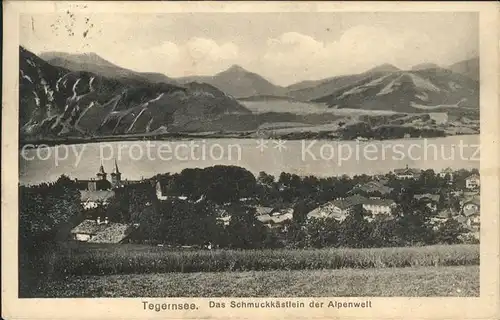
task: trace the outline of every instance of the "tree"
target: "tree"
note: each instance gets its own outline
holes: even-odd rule
[[[19,218],[19,233],[22,239],[32,243],[42,240],[54,240],[63,226],[67,225],[70,220],[75,217],[80,216],[83,210],[80,200],[80,193],[75,183],[66,176],[62,175],[54,184],[42,184],[37,186],[27,187],[21,186],[19,190],[20,205]]]
[[[335,219],[331,218],[324,219],[313,219],[308,222],[306,229],[308,237],[307,238],[307,247],[321,248],[331,246],[337,246],[338,242],[338,235],[339,223]]]
[[[449,244],[455,244],[460,242],[460,236],[467,231],[459,222],[454,219],[448,219],[445,223],[441,224],[436,232],[436,240],[438,243]]]
[[[228,235],[230,240],[229,241],[232,247],[245,249],[256,248],[261,248],[266,240],[267,236],[266,227],[259,221],[255,217],[255,208],[250,208],[242,206],[234,206],[232,209],[233,212],[231,220],[227,228]]]
[[[261,171],[259,174],[257,179],[258,183],[259,183],[266,186],[272,186],[275,180],[275,177],[272,175],[265,173],[267,172]]]
[[[397,219],[391,219],[375,218],[371,223],[371,233],[369,237],[369,242],[370,246],[375,247],[389,247],[398,246],[402,244],[402,240],[398,236],[396,232],[397,228]]]
[[[349,216],[340,224],[339,239],[339,245],[347,247],[360,248],[369,246],[368,240],[371,232],[369,223],[363,218],[365,214],[363,209],[358,205]]]

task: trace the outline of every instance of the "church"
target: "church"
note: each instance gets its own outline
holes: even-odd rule
[[[108,180],[108,175],[105,171],[104,167],[102,163],[97,173],[96,174],[96,178],[92,178],[89,180],[83,180],[75,179],[79,189],[92,192],[97,191],[110,190],[121,187],[124,185],[122,181],[121,174],[118,167],[116,160],[115,161],[113,170],[110,175],[111,181]]]
[[[108,180],[108,175],[105,170],[102,162],[96,174],[96,178],[92,178],[88,180],[84,180],[74,179],[77,185],[81,195],[81,202],[85,210],[96,208],[101,205],[105,205],[109,203],[110,199],[115,196],[115,190],[129,184],[140,182],[141,181],[122,180],[122,176],[115,159],[113,171],[110,174],[110,180]]]

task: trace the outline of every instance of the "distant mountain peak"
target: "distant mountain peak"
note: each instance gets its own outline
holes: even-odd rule
[[[441,68],[440,66],[434,63],[422,63],[420,64],[419,64],[412,66],[411,70],[416,71],[421,70],[432,69],[436,69]]]
[[[225,72],[248,72],[246,73],[250,72],[248,71],[241,66],[236,64],[233,64],[232,66],[228,68]]]
[[[116,67],[116,65],[109,61],[105,59],[96,53],[92,52],[77,53],[55,52],[44,52],[40,54],[40,57],[50,63],[54,61],[54,59],[62,59],[75,62],[82,63],[89,63],[99,65]]]
[[[402,70],[393,65],[388,63],[385,63],[368,70],[366,73],[385,72],[397,72]]]

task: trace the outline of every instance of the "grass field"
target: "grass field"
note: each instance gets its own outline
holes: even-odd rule
[[[415,296],[421,297],[434,296],[479,296],[479,266],[453,266],[448,267],[383,268],[379,269],[302,270],[284,271],[214,272],[191,273],[141,274],[70,277],[63,281],[43,284],[35,295],[37,297],[281,297],[376,296],[380,297]]]
[[[419,247],[378,248],[359,249],[341,248],[331,248],[306,250],[290,249],[244,250],[172,250],[167,248],[137,245],[85,245],[67,250],[63,250],[54,256],[54,260],[50,262],[54,267],[53,271],[59,274],[77,276],[92,275],[134,274],[179,272],[183,273],[204,272],[294,270],[340,269],[347,268],[359,269],[378,268],[457,266],[479,265],[479,245],[442,245]]]

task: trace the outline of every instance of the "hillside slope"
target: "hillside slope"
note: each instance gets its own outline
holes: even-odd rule
[[[53,66],[20,46],[19,96],[20,106],[19,124],[21,137],[76,136],[93,136],[119,134],[143,133],[159,131],[181,131],[185,124],[218,117],[230,113],[249,113],[251,112],[234,99],[212,86],[205,84],[188,84],[184,87],[163,83],[153,83],[140,79],[123,79],[109,78],[86,71],[74,72],[64,68]]]
[[[372,74],[352,84],[344,86],[325,96],[313,101],[327,103],[330,107],[341,108],[348,108],[372,110],[390,110],[398,112],[425,112],[460,108],[479,109],[479,83],[467,77],[442,68],[413,71],[401,71],[382,74]]]
[[[461,61],[450,66],[448,68],[453,71],[453,72],[462,74],[474,80],[479,81],[480,73],[480,65],[479,58],[477,57],[475,58],[470,59],[462,61]]]
[[[396,67],[389,64],[383,64],[359,74],[354,74],[337,76],[317,81],[309,81],[300,83],[287,87],[288,91],[286,94],[300,101],[310,101],[318,99],[344,87],[358,82],[364,79],[366,79],[375,75],[383,75],[394,72],[401,71]]]

